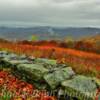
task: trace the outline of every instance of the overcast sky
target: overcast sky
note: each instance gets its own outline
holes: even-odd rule
[[[85,27],[89,26],[96,27],[100,27],[100,0],[0,0],[0,25],[6,26],[4,25],[13,26],[36,26],[41,25],[46,26],[65,26],[69,27],[72,26],[79,27],[77,26]]]

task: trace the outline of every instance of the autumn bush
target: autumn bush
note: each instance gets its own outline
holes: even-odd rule
[[[83,51],[91,52],[100,54],[100,46],[99,42],[94,42],[96,41],[90,42],[92,41],[86,41],[82,40],[76,41],[72,40],[74,41],[66,41],[68,42],[63,41],[59,41],[53,40],[49,41],[45,40],[37,41],[30,41],[24,40],[22,41],[18,41],[17,44],[25,45],[40,46],[51,46],[65,48],[69,48]]]

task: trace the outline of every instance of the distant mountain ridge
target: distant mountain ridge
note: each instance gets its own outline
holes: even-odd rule
[[[100,28],[91,28],[87,27],[86,28],[84,27],[82,28],[66,27],[67,28],[63,27],[65,28],[59,27],[50,27],[46,26],[42,27],[44,26],[40,26],[38,27],[22,28],[18,27],[20,28],[4,27],[0,27],[0,38],[10,39],[11,40],[16,40],[14,39],[18,40],[22,39],[20,40],[25,40],[29,39],[32,35],[34,35],[38,36],[39,40],[44,40],[48,39],[46,40],[50,39],[51,40],[56,39],[60,39],[60,40],[64,39],[68,36],[69,37],[73,37],[74,39],[78,39],[83,37],[92,36],[97,35],[95,34],[100,34]]]

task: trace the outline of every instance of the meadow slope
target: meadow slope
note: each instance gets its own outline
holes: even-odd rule
[[[96,76],[100,77],[100,54],[86,52],[78,50],[71,49],[58,47],[45,45],[46,46],[36,46],[23,44],[9,43],[0,43],[0,49],[3,50],[1,49],[6,50],[12,52],[14,52],[18,54],[25,54],[29,56],[31,56],[43,58],[57,59],[58,63],[65,63],[69,65],[70,66],[72,66],[75,71],[80,74],[92,75],[96,75]]]

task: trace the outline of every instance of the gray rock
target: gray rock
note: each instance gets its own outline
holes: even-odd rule
[[[19,60],[27,60],[29,58],[25,55],[21,55],[20,57],[19,55]]]
[[[35,81],[39,81],[43,80],[43,75],[47,73],[49,71],[47,69],[42,66],[44,65],[36,64],[19,64],[17,67],[17,72],[20,71],[18,72],[22,72],[20,73],[25,75],[25,77],[27,77]]]
[[[52,60],[41,58],[37,58],[33,61],[36,63],[48,64],[52,65],[56,65],[57,61],[56,60]]]
[[[4,58],[8,56],[9,53],[6,51],[0,51],[0,58]]]
[[[94,100],[94,99],[96,95],[97,85],[95,83],[92,79],[92,78],[87,77],[80,75],[76,76],[74,76],[74,78],[70,80],[65,80],[67,81],[62,82],[62,86],[66,88],[65,89],[66,94],[70,95],[69,96],[78,98],[80,100]]]
[[[60,85],[61,82],[72,77],[75,73],[73,71],[71,67],[66,67],[68,68],[63,68],[55,71],[46,75],[44,75],[44,78],[45,80],[51,88],[51,89],[55,89],[58,85]]]
[[[5,51],[0,51],[0,69],[6,67],[6,68],[10,67],[12,69],[12,73],[13,73],[18,76],[20,76],[20,78],[24,79],[29,82],[35,84],[35,85],[38,89],[42,89],[55,90],[59,90],[58,93],[60,95],[58,96],[65,94],[72,98],[72,99],[69,100],[74,100],[73,97],[77,98],[79,100],[94,100],[96,93],[97,88],[100,88],[100,80],[94,77],[93,78],[80,75],[75,76],[75,74],[71,67],[66,66],[68,65],[62,64],[57,64],[57,61],[55,60],[50,60],[48,59],[28,57],[24,55],[19,56],[13,53],[9,53]],[[59,88],[59,87],[61,88],[60,91]],[[100,97],[99,98],[100,100]]]

